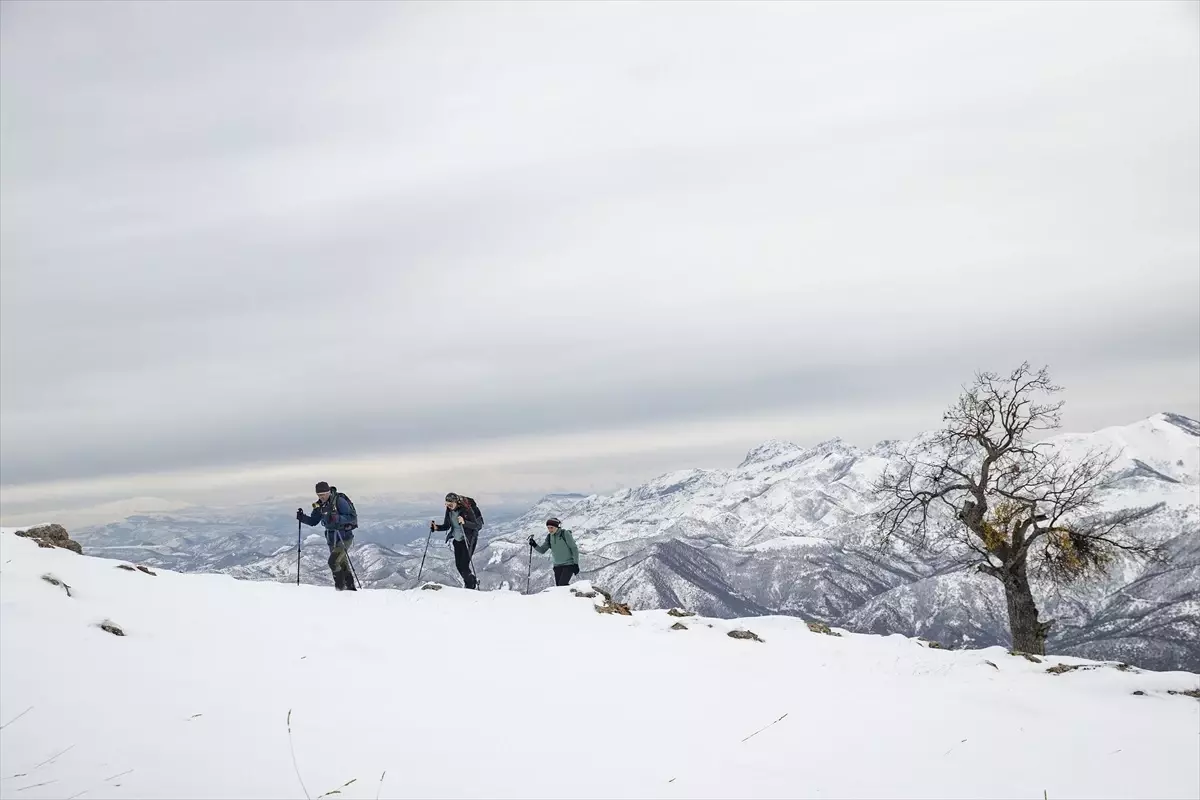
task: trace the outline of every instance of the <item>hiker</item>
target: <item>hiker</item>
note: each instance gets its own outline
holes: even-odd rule
[[[296,519],[312,527],[322,522],[325,528],[325,537],[330,550],[329,563],[336,590],[357,591],[349,558],[348,551],[353,539],[353,530],[358,526],[356,511],[348,497],[332,488],[327,482],[322,481],[314,485],[318,500],[313,505],[312,515],[307,514],[301,509],[297,510]]]
[[[552,561],[554,577],[556,586],[567,586],[572,576],[579,574],[579,551],[571,531],[562,527],[559,519],[552,517],[545,522],[548,532],[545,543],[539,545],[533,536],[529,537],[528,544],[540,554],[544,554],[549,549],[552,553]]]
[[[443,523],[439,526],[431,519],[431,531],[447,531],[445,542],[449,543],[452,539],[456,566],[467,589],[477,589],[477,580],[473,570],[472,559],[482,525],[469,503],[454,492],[445,495],[445,505],[446,509]]]

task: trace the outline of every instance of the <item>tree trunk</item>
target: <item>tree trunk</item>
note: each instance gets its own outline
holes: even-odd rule
[[[1023,565],[1015,570],[1007,572],[1001,576],[1005,589],[1013,651],[1037,655],[1045,655],[1046,638],[1053,622],[1040,622],[1038,609],[1032,594],[1028,579]]]

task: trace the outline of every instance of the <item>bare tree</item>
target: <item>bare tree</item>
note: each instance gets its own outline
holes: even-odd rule
[[[876,531],[881,545],[899,539],[923,548],[946,550],[959,560],[1000,581],[1005,589],[1013,650],[1043,655],[1052,620],[1041,621],[1030,583],[1031,576],[1058,586],[1104,573],[1119,551],[1145,558],[1159,558],[1159,549],[1130,535],[1130,527],[1159,509],[1159,505],[1100,514],[1097,494],[1106,485],[1117,455],[1094,450],[1075,458],[1033,439],[1035,432],[1058,428],[1062,403],[1045,400],[1062,389],[1051,382],[1046,367],[1034,373],[1026,362],[1006,376],[981,372],[943,417],[944,428],[912,445],[901,457],[899,469],[886,471],[873,488],[884,500],[875,514]]]

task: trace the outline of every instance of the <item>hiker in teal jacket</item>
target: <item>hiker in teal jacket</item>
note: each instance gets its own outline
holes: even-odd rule
[[[579,551],[571,531],[560,527],[560,522],[556,517],[546,520],[548,534],[544,543],[539,545],[532,535],[528,538],[529,546],[542,554],[551,549],[555,586],[567,586],[572,576],[579,574]]]

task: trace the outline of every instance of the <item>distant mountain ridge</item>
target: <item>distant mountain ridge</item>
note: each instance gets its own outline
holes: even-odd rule
[[[528,535],[544,536],[544,520],[553,514],[574,531],[583,557],[583,574],[635,608],[686,607],[708,616],[797,615],[865,632],[919,635],[952,646],[983,646],[1008,643],[1003,597],[995,580],[956,568],[928,554],[901,549],[885,555],[874,549],[867,516],[876,504],[869,489],[906,443],[889,439],[864,450],[835,437],[808,448],[775,439],[753,448],[735,469],[678,470],[610,495],[548,495],[513,520],[489,522],[474,561],[484,589],[505,585],[524,590],[529,562]],[[1163,504],[1142,530],[1174,556],[1166,565],[1119,564],[1109,580],[1041,596],[1043,615],[1057,620],[1048,645],[1054,652],[1129,661],[1149,668],[1200,670],[1200,421],[1166,412],[1130,425],[1083,434],[1061,434],[1046,441],[1071,456],[1097,446],[1122,450],[1105,502],[1110,508]],[[296,546],[276,536],[273,547],[230,529],[230,541],[211,540],[203,555],[191,558],[178,546],[169,559],[151,550],[94,552],[86,530],[76,536],[91,553],[131,558],[183,570],[214,570],[252,579],[296,580]],[[425,541],[381,545],[362,535],[354,552],[355,566],[368,585],[403,588],[414,585]],[[327,551],[320,537],[310,535],[300,561],[302,581],[328,584]],[[446,546],[436,534],[421,579],[459,583]],[[548,559],[535,553],[529,583],[533,592],[550,585]],[[179,525],[163,514],[163,525],[174,531]]]

